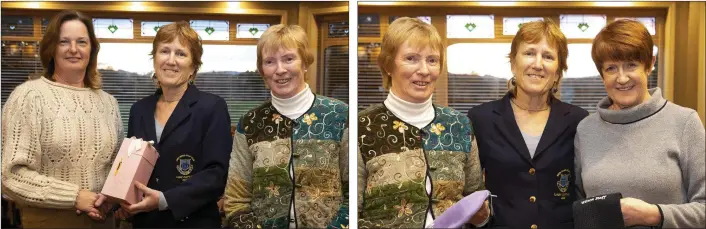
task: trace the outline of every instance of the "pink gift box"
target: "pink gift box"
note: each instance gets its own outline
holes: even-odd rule
[[[160,155],[150,143],[141,139],[125,138],[117,155],[112,165],[111,169],[103,187],[101,193],[116,201],[125,201],[130,204],[135,204],[142,200],[143,196],[142,192],[134,186],[133,181],[138,181],[146,186],[154,168],[156,161]]]

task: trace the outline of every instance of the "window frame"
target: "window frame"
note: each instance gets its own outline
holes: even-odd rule
[[[256,45],[258,40],[254,38],[236,38],[235,34],[237,29],[236,25],[239,23],[268,24],[272,25],[281,23],[286,20],[286,13],[281,14],[243,15],[187,14],[177,14],[173,13],[169,14],[162,13],[146,14],[135,12],[108,12],[85,11],[82,12],[93,18],[101,18],[132,19],[133,27],[133,39],[111,38],[97,38],[100,43],[112,43],[129,44],[133,43],[152,44],[155,36],[142,36],[141,25],[143,21],[171,21],[184,20],[188,22],[192,20],[224,20],[229,22],[229,41],[223,41],[203,40],[202,45]],[[60,12],[59,10],[43,10],[35,11],[23,9],[6,9],[3,2],[2,16],[30,16],[33,20],[33,36],[1,36],[1,41],[14,41],[37,42],[41,40],[43,35],[42,26],[42,19],[51,20],[53,16]],[[126,105],[129,110],[130,105],[120,104],[122,110]],[[128,118],[123,116],[123,123],[126,123]],[[238,120],[232,120],[232,125],[236,124]],[[41,73],[41,64],[37,70]],[[74,3],[65,3],[68,4],[76,4]]]
[[[671,100],[673,93],[673,73],[672,64],[674,50],[667,47],[674,47],[674,41],[668,38],[668,34],[673,33],[674,21],[668,14],[676,8],[675,3],[667,2],[655,2],[635,3],[631,6],[601,6],[596,3],[583,2],[561,3],[562,7],[558,8],[551,2],[518,2],[490,6],[481,2],[435,2],[431,3],[405,2],[397,2],[390,5],[379,5],[372,3],[359,3],[359,14],[377,14],[381,18],[387,18],[391,16],[431,16],[432,25],[436,28],[445,44],[445,48],[458,43],[511,43],[514,36],[510,35],[503,35],[503,17],[539,17],[548,18],[559,24],[561,14],[604,14],[608,23],[614,21],[616,17],[655,17],[656,34],[652,36],[655,44],[659,48],[658,65],[658,87],[662,88],[664,97]],[[491,14],[495,15],[495,38],[447,38],[446,25],[446,15],[481,15]],[[448,104],[448,76],[447,65],[437,81],[434,102],[447,107]],[[364,43],[381,43],[382,37],[389,26],[388,20],[380,20],[381,35],[377,37],[359,37],[357,46]],[[568,39],[568,44],[585,43],[592,43],[592,39]],[[429,7],[439,9],[432,13],[428,11]],[[640,9],[638,10],[625,10],[627,9]]]
[[[325,53],[328,48],[334,46],[344,46],[348,47],[349,43],[350,31],[347,37],[341,37],[329,38],[328,35],[330,23],[345,21],[345,22],[349,22],[348,14],[339,13],[335,13],[337,14],[322,15],[315,17],[319,28],[318,35],[318,46],[321,47],[315,55],[317,55],[317,60],[321,60],[316,64],[317,72],[321,73],[317,75],[317,91],[322,95],[332,97],[336,99],[343,99],[330,95],[326,95],[324,87],[326,83],[325,70]],[[350,74],[345,74],[349,81],[350,79]],[[346,97],[349,95],[346,92]],[[347,101],[349,98],[343,100]]]

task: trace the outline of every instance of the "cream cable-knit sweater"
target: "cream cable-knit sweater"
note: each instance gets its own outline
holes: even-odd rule
[[[20,204],[37,207],[66,209],[74,206],[79,190],[84,189],[97,192],[101,190],[123,137],[123,129],[117,101],[114,97],[103,91],[86,88],[78,88],[53,82],[43,77],[22,84],[15,88],[4,106],[2,116],[2,191]]]

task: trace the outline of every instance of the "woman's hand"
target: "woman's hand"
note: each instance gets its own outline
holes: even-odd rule
[[[159,205],[160,191],[155,190],[148,187],[136,181],[134,183],[135,187],[144,193],[144,198],[139,202],[135,204],[130,205],[126,203],[121,203],[121,207],[125,210],[131,215],[133,215],[142,212],[148,212],[153,210],[158,209]]]
[[[661,221],[661,216],[658,209],[657,205],[650,204],[643,201],[639,199],[631,198],[624,198],[620,200],[620,202],[625,226],[628,227],[639,225],[642,226],[657,226]]]
[[[219,213],[222,214],[224,213],[224,200],[225,200],[223,196],[222,199],[221,197],[217,203],[218,209],[219,209]]]
[[[470,223],[474,225],[479,225],[486,221],[490,214],[490,210],[488,204],[488,200],[484,201],[483,205],[475,215],[473,215],[469,222]]]
[[[119,219],[123,220],[128,218],[132,216],[125,208],[121,207],[115,212],[115,216]]]
[[[75,205],[77,215],[82,213],[86,212],[90,218],[97,221],[101,221],[105,219],[105,214],[99,210],[96,206],[96,204],[102,204],[105,199],[105,196],[97,194],[93,192],[86,190],[80,190],[77,197]]]

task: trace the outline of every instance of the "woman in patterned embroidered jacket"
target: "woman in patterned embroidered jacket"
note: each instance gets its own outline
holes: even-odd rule
[[[432,96],[436,81],[441,74],[444,62],[444,48],[440,37],[434,27],[418,19],[402,17],[394,21],[383,38],[382,49],[377,62],[383,77],[383,86],[390,91],[383,104],[374,105],[359,113],[358,126],[358,170],[359,228],[383,227],[388,228],[420,228],[430,226],[435,218],[463,197],[483,188],[478,157],[473,142],[473,132],[469,119],[461,113],[451,108],[432,104]],[[487,204],[468,222],[480,226],[487,219],[488,211]]]
[[[313,55],[309,52],[307,35],[301,27],[294,25],[274,25],[264,32],[257,44],[257,56],[258,70],[266,85],[271,91],[272,99],[244,114],[237,125],[230,162],[229,174],[224,198],[227,226],[238,228],[343,228],[348,226],[347,170],[348,148],[347,122],[348,105],[340,101],[312,93],[306,81],[306,69],[313,63]]]

